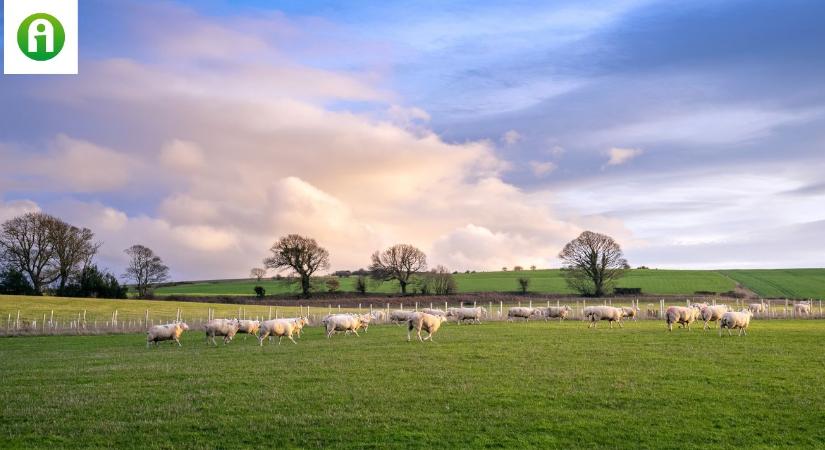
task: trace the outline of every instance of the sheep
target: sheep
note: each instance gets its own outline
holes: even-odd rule
[[[449,308],[446,313],[446,318],[454,318],[458,324],[465,320],[469,320],[475,323],[481,323],[481,317],[486,316],[487,312],[486,308],[480,307],[476,307],[474,308]]]
[[[238,333],[244,333],[248,335],[253,335],[257,337],[260,327],[261,323],[257,320],[239,320],[239,326]]]
[[[545,321],[547,321],[552,318],[558,318],[560,322],[567,318],[571,309],[569,306],[565,305],[564,306],[550,307],[546,307],[536,308],[539,312],[541,317],[543,317]]]
[[[370,319],[377,322],[384,321],[386,317],[386,313],[382,311],[373,311],[371,314],[372,318]]]
[[[809,316],[811,313],[811,307],[810,303],[806,302],[801,302],[793,304],[793,311],[795,316],[804,316],[802,315]]]
[[[293,334],[296,334],[299,339],[302,335],[302,331],[304,327],[309,324],[309,319],[305,316],[303,317],[284,318],[284,320],[288,320],[293,322],[294,324],[293,330]],[[272,336],[270,335],[269,339],[271,340]]]
[[[588,328],[592,327],[596,328],[599,320],[608,320],[612,330],[613,322],[617,322],[621,328],[623,328],[622,321],[623,313],[622,309],[609,306],[592,306],[584,308],[583,313],[584,318],[590,321]]]
[[[656,305],[652,304],[648,304],[647,307],[646,313],[646,317],[650,319],[653,318],[658,318],[659,313],[659,309],[654,306]]]
[[[211,337],[211,342],[216,346],[215,336],[223,336],[224,345],[230,342],[238,331],[241,323],[236,319],[214,319],[209,321],[203,326],[206,333],[207,345]]]
[[[171,340],[175,342],[180,346],[182,346],[179,339],[183,332],[189,330],[189,328],[187,324],[183,322],[178,322],[170,324],[152,326],[147,333],[147,349],[153,342],[157,347],[159,341]]]
[[[754,315],[759,313],[763,313],[767,312],[767,305],[763,302],[761,303],[751,303],[747,305],[747,309],[753,313]]]
[[[429,308],[425,308],[421,311],[427,314],[444,317],[446,317],[446,312],[442,310],[438,309]]]
[[[715,322],[715,325],[718,326],[718,322],[721,318],[723,314],[729,310],[728,306],[723,304],[718,305],[708,306],[701,309],[699,316],[704,322],[703,330],[707,330],[709,322]]]
[[[665,313],[665,318],[668,330],[672,332],[672,325],[675,323],[679,323],[682,327],[686,326],[689,331],[691,330],[690,325],[699,317],[699,310],[695,308],[689,307],[669,306]]]
[[[282,337],[286,336],[291,341],[295,344],[297,344],[293,338],[293,334],[296,329],[298,321],[291,319],[273,319],[262,322],[261,329],[258,339],[261,347],[263,344],[263,340],[269,336],[278,336],[278,343],[280,346]]]
[[[706,302],[701,302],[703,303],[694,303],[689,306],[700,310],[710,305]]]
[[[529,322],[529,318],[533,316],[540,315],[541,313],[540,309],[529,307],[513,307],[508,309],[508,322],[512,322],[516,318],[524,318],[526,322]]]
[[[433,343],[433,336],[438,330],[443,322],[447,320],[445,316],[435,315],[422,312],[416,312],[409,317],[408,324],[408,341],[411,341],[411,333],[415,328],[419,341],[422,342],[428,339]],[[421,333],[422,329],[428,333],[427,337],[422,339]]]
[[[357,329],[359,329],[363,328],[365,333],[369,330],[368,329],[370,323],[372,319],[372,315],[368,314],[365,314],[361,315],[355,315],[355,317],[359,317],[360,323]]]
[[[360,337],[357,332],[358,328],[360,328],[362,324],[362,320],[361,316],[354,316],[346,314],[338,314],[336,315],[328,316],[321,322],[325,327],[328,340],[334,332],[342,331],[346,332],[351,330],[355,335]]]
[[[720,320],[719,334],[722,338],[722,328],[728,328],[729,337],[731,334],[731,329],[739,328],[739,337],[743,334],[747,335],[746,329],[748,328],[750,321],[753,316],[753,314],[750,309],[744,309],[739,312],[728,312],[724,313]]]
[[[637,319],[637,315],[640,310],[638,307],[634,306],[630,307],[621,307],[623,313],[623,317],[631,318],[634,321],[638,320]]]
[[[393,324],[399,325],[403,322],[406,322],[414,311],[395,310],[390,313],[389,319]]]

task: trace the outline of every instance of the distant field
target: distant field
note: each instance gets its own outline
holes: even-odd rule
[[[327,341],[318,327],[309,328],[298,344],[257,346],[256,341],[238,339],[227,346],[207,347],[200,332],[184,334],[182,349],[168,345],[146,350],[143,335],[0,338],[0,371],[8,381],[0,384],[0,448],[233,448],[237,447],[450,448],[490,447],[589,448],[822,448],[825,444],[825,385],[817,381],[825,364],[825,352],[815,350],[825,337],[821,321],[755,321],[748,337],[719,338],[717,333],[679,330],[668,334],[660,321],[627,324],[624,329],[587,329],[584,323],[491,323],[475,326],[445,325],[433,343],[407,343],[405,329],[391,325],[373,327],[361,337],[339,335]]]
[[[691,295],[698,291],[725,292],[735,289],[735,282],[715,271],[687,270],[632,270],[619,282],[618,287],[641,287],[644,293],[653,294],[677,294]],[[572,294],[558,270],[535,270],[537,271],[460,273],[455,275],[459,292],[516,292],[518,288],[517,279],[523,277],[530,278],[529,292]],[[197,282],[159,288],[155,293],[159,295],[191,295],[195,296],[226,295],[253,295],[255,286],[261,284],[269,294],[298,293],[298,286],[270,279],[263,281],[259,284],[253,280],[240,280],[209,282]],[[379,283],[370,282],[369,292],[388,293],[395,293],[399,291],[398,284],[394,282]],[[341,291],[354,292],[355,277],[339,278]]]
[[[763,297],[780,298],[807,298],[822,299],[825,295],[825,269],[778,269],[774,270],[731,270],[722,272]]]

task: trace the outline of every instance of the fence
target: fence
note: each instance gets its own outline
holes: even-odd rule
[[[425,303],[413,301],[395,306],[389,304],[370,304],[345,307],[329,304],[325,307],[317,306],[281,306],[257,307],[255,313],[248,313],[246,306],[240,306],[235,314],[223,317],[257,320],[304,316],[309,318],[311,324],[318,324],[325,315],[336,313],[372,313],[380,311],[385,313],[383,322],[387,322],[391,311],[397,309],[418,311],[425,308],[446,310],[455,307],[485,307],[486,313],[482,320],[487,321],[507,320],[507,309],[517,306],[537,307],[566,306],[571,308],[567,320],[582,320],[584,307],[599,305],[637,307],[637,318],[641,320],[661,320],[667,307],[688,305],[695,303],[726,304],[733,310],[739,310],[750,305],[764,305],[764,311],[755,313],[755,319],[824,319],[822,300],[810,300],[804,303],[777,299],[753,301],[735,299],[723,302],[716,299],[695,298],[682,301],[660,300],[654,304],[646,301],[644,305],[637,299],[616,298],[594,299],[566,299],[542,300],[533,298],[515,302],[493,301],[429,302]],[[204,323],[217,317],[214,308],[198,311],[178,309],[175,314],[154,314],[148,308],[139,315],[132,312],[122,317],[117,308],[106,315],[88,314],[86,310],[69,313],[63,312],[56,315],[53,310],[48,313],[34,314],[19,310],[7,314],[5,326],[0,332],[4,336],[28,335],[105,334],[137,333],[144,332],[153,325],[184,321],[194,330],[201,329]],[[808,305],[807,314],[800,308],[800,304]]]

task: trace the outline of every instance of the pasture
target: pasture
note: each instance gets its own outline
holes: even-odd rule
[[[817,299],[825,296],[825,269],[755,269],[753,270],[728,270],[722,272],[762,297],[779,298],[810,298]]]
[[[146,349],[143,334],[2,338],[0,369],[8,381],[0,385],[0,447],[232,448],[257,446],[370,448],[571,447],[820,447],[825,445],[825,389],[819,379],[825,360],[825,328],[820,321],[754,321],[748,337],[720,338],[715,332],[685,331],[665,332],[662,321],[627,323],[624,329],[587,329],[582,321],[443,326],[433,343],[406,342],[406,329],[392,325],[375,326],[360,337],[338,335],[325,340],[319,327],[311,327],[297,344],[257,346],[257,340],[239,337],[227,346],[206,347],[202,332],[193,330],[183,336],[183,345]]]
[[[698,270],[631,270],[618,282],[618,287],[640,287],[645,294],[678,295],[691,295],[699,291],[722,293],[733,290],[736,282],[716,271]],[[524,270],[522,271],[462,273],[454,275],[459,293],[490,292],[518,292],[518,278],[530,278],[529,292],[539,293],[573,294],[566,284],[559,270]],[[264,286],[268,295],[279,294],[297,293],[299,288],[297,284],[269,278],[259,282],[248,279],[189,282],[161,287],[155,291],[157,295],[182,295],[199,296],[222,295],[255,295],[253,290],[256,285]],[[381,283],[370,281],[368,292],[392,294],[399,292],[398,282],[387,282]],[[355,292],[355,277],[339,278],[341,292]]]

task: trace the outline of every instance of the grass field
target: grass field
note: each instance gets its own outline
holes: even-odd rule
[[[735,283],[730,279],[715,271],[687,270],[632,270],[618,283],[618,287],[641,287],[644,293],[655,294],[678,294],[691,295],[698,291],[719,292],[726,292],[734,289]],[[455,274],[459,292],[516,292],[518,288],[517,278],[525,277],[530,279],[530,292],[572,294],[558,270],[537,270],[535,271],[482,272],[467,274]],[[269,294],[297,293],[299,289],[297,285],[271,279],[263,280],[260,284],[253,280],[245,279],[241,280],[190,283],[158,288],[155,293],[159,295],[253,295],[255,285],[262,285]],[[369,292],[395,293],[399,290],[397,282],[370,283]],[[354,292],[355,277],[340,278],[340,290]]]
[[[638,322],[621,329],[588,330],[581,322],[444,326],[433,343],[407,343],[405,329],[391,325],[374,327],[361,337],[339,335],[327,341],[318,327],[309,328],[298,344],[257,346],[255,340],[238,339],[226,347],[207,348],[201,332],[185,334],[182,349],[168,345],[146,350],[143,335],[5,338],[0,341],[0,371],[7,381],[0,384],[0,447],[62,447],[189,448],[277,447],[417,448],[518,447],[566,448],[595,447],[645,448],[650,447],[822,447],[825,443],[825,387],[819,378],[825,362],[821,349],[825,328],[820,321],[756,321],[748,337],[720,339],[714,332],[666,332],[660,322]]]
[[[775,270],[730,270],[723,273],[762,296],[774,298],[809,298],[820,299],[825,297],[825,269],[777,269]]]

